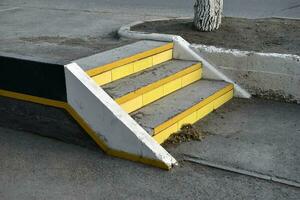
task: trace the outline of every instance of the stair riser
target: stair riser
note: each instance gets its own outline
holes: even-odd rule
[[[202,75],[202,69],[200,64],[196,64],[184,70],[166,78],[147,86],[127,95],[120,98],[115,100],[126,112],[130,113],[161,98],[182,88],[201,79]]]
[[[223,92],[223,94],[212,101],[206,104],[201,103],[187,110],[183,113],[177,116],[165,123],[161,125],[154,129],[154,134],[153,138],[159,143],[161,144],[173,134],[181,129],[182,125],[187,124],[192,124],[201,119],[227,102],[232,98],[233,98],[233,90],[232,86],[230,86],[230,90],[228,92],[228,88],[224,88],[222,92]],[[179,116],[185,113],[189,113],[190,114],[185,114],[185,116]]]
[[[106,66],[107,70],[103,69],[101,70],[106,70],[98,74],[90,77],[100,86],[111,82],[125,77],[144,70],[164,62],[171,60],[173,56],[173,51],[174,50],[170,49],[169,50],[158,53],[132,62],[122,65],[118,66],[116,63],[116,67],[107,67]]]

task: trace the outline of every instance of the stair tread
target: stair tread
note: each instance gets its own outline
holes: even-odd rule
[[[181,71],[195,64],[197,64],[197,62],[189,61],[177,60],[173,59],[175,60],[168,61],[164,63],[157,65],[145,70],[123,78],[104,85],[101,87],[114,99],[116,99],[135,91],[152,83],[154,83],[171,75]]]
[[[133,55],[147,51],[158,47],[168,44],[167,42],[163,42],[153,41],[142,40],[131,44],[126,45],[121,47],[106,51],[86,57],[72,61],[76,63],[85,71],[114,62],[122,59],[127,58]]]
[[[132,118],[136,120],[150,135],[153,135],[154,128],[179,114],[197,104],[226,86],[231,84],[223,81],[205,80],[200,80],[196,82],[163,98],[152,103],[132,113],[131,114]]]

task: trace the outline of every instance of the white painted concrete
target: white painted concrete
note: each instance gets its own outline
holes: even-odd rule
[[[117,150],[139,156],[139,157],[152,159],[160,161],[164,163],[170,168],[178,162],[163,148],[141,127],[124,111],[121,108],[108,94],[91,79],[86,74],[76,63],[72,63],[65,66],[65,71],[68,102],[73,108],[97,134],[100,139],[105,142],[110,149]]]
[[[195,51],[191,48],[189,43],[179,36],[178,36],[174,38],[174,44],[175,42],[174,49],[174,58],[186,60],[191,60],[198,61],[202,62],[203,68],[203,74],[202,76],[204,79],[221,80],[231,83],[234,85],[234,95],[235,97],[244,98],[249,98],[251,97],[250,93],[249,93],[239,85],[238,85],[236,81],[233,80],[228,77],[213,65],[207,60],[205,58],[194,52]]]
[[[296,55],[272,53],[263,53],[220,48],[212,46],[200,45],[195,44],[191,47],[196,50],[198,54],[204,57],[212,63],[225,74],[232,79],[236,80],[253,95],[268,95],[279,96],[289,101],[296,101],[300,104],[300,56]]]
[[[139,40],[143,40],[145,39],[149,40],[162,41],[171,42],[173,41],[173,37],[176,37],[176,35],[165,34],[153,33],[140,32],[136,31],[131,31],[131,27],[145,22],[147,21],[138,21],[125,25],[121,26],[119,30],[118,31],[118,35],[125,38],[131,38]],[[157,21],[168,20],[168,18],[159,18],[161,19],[149,20],[150,21]],[[189,18],[179,18],[182,19],[191,19]]]

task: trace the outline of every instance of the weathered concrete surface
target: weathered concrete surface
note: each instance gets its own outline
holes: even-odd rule
[[[221,81],[216,81],[200,80],[170,94],[169,95],[146,106],[132,113],[131,114],[132,118],[138,122],[150,135],[153,135],[154,128],[190,108],[199,103],[210,96],[229,85],[228,83]]]
[[[115,38],[116,36],[114,32],[122,25],[140,19],[146,19],[169,16],[170,12],[156,12],[144,9],[138,11],[134,7],[123,5],[126,7],[119,6],[113,7],[117,2],[97,1],[91,1],[88,3],[85,1],[73,1],[69,0],[57,1],[52,1],[50,5],[48,1],[42,1],[30,0],[25,2],[19,1],[6,0],[0,2],[0,22],[1,26],[0,35],[0,52],[13,53],[17,55],[30,56],[39,59],[46,59],[56,63],[66,64],[73,60],[92,55],[100,52],[126,43]],[[184,16],[183,11],[178,10],[177,15],[173,9],[174,15]]]
[[[139,164],[110,157],[105,155],[99,151],[94,151],[72,145],[26,133],[0,128],[0,199],[7,200],[22,199],[26,200],[39,199],[81,199],[185,199],[217,199],[226,199],[230,200],[249,199],[280,200],[282,199],[295,200],[299,199],[300,193],[299,189],[237,174],[200,166],[196,164],[185,163],[169,172]]]
[[[202,56],[217,67],[220,70],[229,77],[237,81],[240,85],[248,90],[251,94],[262,97],[279,100],[284,100],[290,102],[296,102],[300,103],[300,56],[296,55],[292,55],[252,52],[228,49],[218,48],[212,46],[198,45],[191,46]]]
[[[171,147],[169,150],[174,156],[190,156],[217,164],[236,168],[268,175],[279,178],[300,183],[300,158],[299,154],[300,144],[300,106],[296,104],[292,104],[256,99],[250,100],[238,99],[234,99],[196,124],[197,129],[208,135],[203,142],[191,142],[181,144],[175,148]]]
[[[112,82],[101,87],[114,99],[119,98],[125,95],[151,84],[168,77],[177,73],[197,63],[195,62],[190,61],[174,60],[170,60],[172,61],[165,62],[140,72]]]
[[[119,41],[114,40],[112,32],[118,29],[121,25],[130,23],[134,21],[166,17],[191,17],[193,14],[193,8],[194,0],[170,0],[160,1],[156,0],[152,1],[144,0],[114,0],[110,1],[98,0],[89,0],[88,2],[81,0],[52,0],[50,4],[48,0],[2,0],[0,3],[0,52],[13,53],[18,55],[31,56],[35,58],[51,60],[65,64],[69,61],[97,53],[108,48],[112,45],[118,46]],[[281,16],[294,17],[300,18],[300,9],[298,0],[266,0],[262,2],[261,0],[227,0],[224,5],[224,13],[228,16],[255,17]]]
[[[75,62],[85,70],[93,69],[93,68],[105,65],[116,61],[122,59],[127,58],[136,54],[144,52],[164,45],[168,43],[165,42],[149,41],[140,41],[133,43],[113,49],[97,54],[79,59],[73,61]]]

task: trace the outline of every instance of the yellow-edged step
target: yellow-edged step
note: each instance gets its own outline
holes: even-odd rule
[[[199,120],[203,118],[214,110],[215,110],[222,105],[228,101],[232,98],[233,98],[233,90],[230,90],[230,91],[222,96],[211,102],[206,105],[199,105],[199,109],[195,111],[190,110],[191,114],[183,118],[177,122],[163,130],[155,134],[153,137],[157,142],[161,144],[162,143],[167,139],[174,133],[175,133],[181,129],[182,125],[187,124],[193,124]]]
[[[117,103],[127,112],[130,113],[161,98],[186,86],[200,79],[202,74],[202,69],[201,64],[195,62],[187,61],[171,60],[173,61],[166,62],[155,67],[117,81],[111,83],[103,86],[103,89],[114,98]]]
[[[150,135],[159,143],[163,143],[170,135],[178,131],[183,124],[192,124],[199,120],[228,101],[233,97],[233,85],[220,81],[216,81],[200,80],[176,92],[132,113],[131,115],[141,126],[145,128]]]
[[[233,85],[222,81],[205,80],[201,80],[202,74],[202,68],[201,63],[173,59],[173,43],[157,43],[156,47],[136,54],[125,57],[116,57],[107,60],[113,60],[112,62],[86,70],[87,74],[100,86],[127,112],[159,143],[163,143],[170,135],[178,131],[185,124],[192,124],[201,119],[228,101],[233,97]],[[136,42],[133,46],[138,44]]]
[[[100,86],[111,82],[127,76],[144,70],[154,66],[172,59],[173,55],[173,43],[169,43],[165,45],[145,52],[144,52],[125,58],[119,60],[105,65],[96,67],[90,70],[86,71],[89,76]]]
[[[166,78],[144,87],[120,98],[116,99],[116,102],[120,104],[120,105],[126,112],[130,113],[140,108],[161,98],[188,85],[200,79],[202,74],[202,70],[199,65],[195,65],[185,70],[172,75]]]

